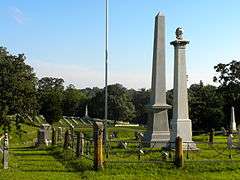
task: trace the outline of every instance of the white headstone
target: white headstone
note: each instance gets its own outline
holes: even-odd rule
[[[231,149],[233,146],[233,135],[231,134],[230,133],[227,139],[227,144],[229,149]]]

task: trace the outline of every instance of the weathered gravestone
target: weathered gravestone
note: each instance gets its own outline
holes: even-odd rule
[[[60,142],[62,141],[63,131],[62,127],[58,127],[57,132],[57,141]]]
[[[64,146],[63,144],[64,149],[68,149],[70,146],[70,140],[71,139],[70,135],[71,137],[70,132],[69,130],[66,130],[64,137]]]
[[[232,149],[233,147],[233,135],[230,133],[227,139],[227,143],[228,149]]]
[[[9,142],[8,133],[5,133],[4,136],[3,152],[3,160],[2,158],[3,167],[4,169],[8,169],[8,159],[9,153],[8,152]]]
[[[37,146],[46,145],[48,146],[51,141],[49,135],[50,127],[52,127],[48,124],[42,124],[39,130],[38,131],[37,141],[36,144]]]

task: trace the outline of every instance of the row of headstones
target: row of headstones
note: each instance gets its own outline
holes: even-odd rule
[[[59,124],[62,126],[68,126],[72,128],[85,125],[93,125],[93,122],[88,119],[84,119],[76,117],[68,117],[64,116],[62,121],[61,119],[59,122]]]
[[[144,141],[144,134],[140,132],[136,131],[134,131],[135,140],[140,141]],[[123,149],[127,149],[127,145],[128,145],[126,141],[119,141],[118,145],[116,146]],[[109,137],[111,142],[111,139],[119,138],[119,134],[118,131],[113,131],[110,135]]]
[[[84,154],[85,151],[88,156],[90,152],[90,141],[86,141],[86,144],[85,141],[84,134],[80,132],[75,133],[73,128],[69,129],[66,130],[64,134],[64,128],[60,127],[56,128],[50,128],[50,125],[45,124],[43,125],[42,125],[38,132],[38,135],[37,140],[35,144],[37,147],[42,146],[54,145],[63,143],[63,148],[65,149],[72,148],[72,149],[76,148],[75,153],[76,151],[76,156],[79,157]],[[74,147],[74,144],[76,138],[76,147]],[[51,138],[50,135],[50,130],[51,132]],[[84,148],[86,149],[84,152]],[[86,145],[86,146],[83,145],[87,144]]]
[[[93,158],[94,164],[94,169],[98,170],[103,168],[103,154],[102,156],[103,148],[103,144],[102,146],[103,140],[103,123],[101,122],[95,122],[93,125],[93,140],[87,140],[86,145],[86,152],[87,156],[90,151],[90,143],[94,142],[94,160]],[[79,133],[76,133],[77,137],[76,148],[76,157],[80,157],[84,155],[84,147],[86,139],[83,133],[82,132],[78,132]],[[50,133],[46,131],[50,131],[49,126],[43,126],[39,129],[38,134],[38,138],[36,145],[38,146],[42,145],[46,145],[46,140],[50,141],[48,136],[49,134]],[[65,134],[64,135],[64,139],[63,148],[66,149],[70,148],[74,148],[74,144],[75,134],[73,127],[71,130],[66,130]],[[52,128],[52,137],[51,144],[54,145],[57,143],[62,141],[62,128],[59,127],[57,132],[55,128]]]
[[[233,146],[233,132],[230,130],[226,130],[223,128],[221,128],[221,131],[214,131],[214,129],[211,129],[209,133],[209,137],[208,140],[210,144],[213,144],[214,142],[214,135],[218,133],[223,134],[221,135],[227,136],[227,144],[229,148],[232,148]],[[134,132],[135,138],[135,140],[140,141],[144,141],[144,134],[140,132],[136,131]],[[118,143],[118,147],[125,149],[127,149],[127,142],[123,141],[121,141]],[[113,131],[110,136],[111,139],[119,138],[118,132],[117,131]],[[238,128],[237,132],[234,133],[238,135],[239,146],[240,148],[240,131]]]
[[[222,135],[227,136],[227,145],[229,149],[236,148],[240,148],[240,129],[237,129],[237,132],[234,133],[232,130],[228,130],[228,131],[223,128],[222,129],[221,131]],[[212,144],[214,143],[214,136],[217,131],[215,133],[214,129],[211,129],[210,133],[209,134],[209,143]],[[234,137],[233,134],[237,134],[238,144],[237,146],[234,145],[233,140]]]

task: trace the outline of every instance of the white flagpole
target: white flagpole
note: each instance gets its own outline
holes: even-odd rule
[[[105,16],[106,14],[105,19],[105,114],[104,119],[105,117],[104,126],[104,142],[106,146],[107,136],[107,128],[106,130],[108,115],[108,92],[107,88],[108,84],[108,0],[106,0],[105,3]]]

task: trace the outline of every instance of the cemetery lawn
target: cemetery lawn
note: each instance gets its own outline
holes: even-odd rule
[[[233,151],[233,160],[239,160],[239,162],[232,162],[227,158],[227,152],[222,158],[223,161],[219,162],[212,162],[190,161],[191,160],[202,160],[202,157],[198,157],[195,153],[189,153],[190,160],[185,162],[185,166],[180,169],[176,168],[172,163],[153,164],[153,163],[127,163],[107,163],[103,171],[96,172],[92,170],[92,161],[85,159],[80,160],[74,157],[74,153],[70,150],[64,151],[59,144],[59,146],[51,147],[44,149],[36,149],[32,146],[37,133],[37,127],[24,124],[22,128],[25,133],[23,134],[21,139],[15,134],[14,126],[10,135],[10,156],[9,169],[5,170],[2,169],[2,165],[0,165],[0,179],[3,180],[25,180],[32,179],[36,180],[55,179],[59,180],[90,179],[164,179],[240,179],[240,156]],[[204,145],[200,145],[203,150],[203,156],[208,157],[215,156],[209,151],[204,149]],[[198,141],[207,139],[207,136],[202,135],[193,138]],[[136,160],[136,155],[127,157],[127,161]],[[221,142],[225,141],[224,137],[217,137],[217,141]],[[126,132],[122,134],[127,137],[131,133]],[[153,158],[159,158],[159,156],[153,154]],[[115,158],[110,156],[109,159],[110,160]],[[119,128],[114,128],[115,130]]]
[[[10,135],[9,162],[9,169],[5,170],[2,169],[2,163],[0,166],[0,179],[3,180],[39,180],[45,180],[50,179],[48,180],[75,179],[79,179],[80,173],[76,172],[74,169],[70,169],[66,167],[59,161],[49,154],[49,151],[42,149],[35,149],[33,146],[34,139],[36,138],[37,128],[32,126],[27,125],[23,125],[22,129],[24,132],[21,139],[17,136],[13,126],[12,132]],[[2,154],[0,152],[0,158],[2,158]]]

